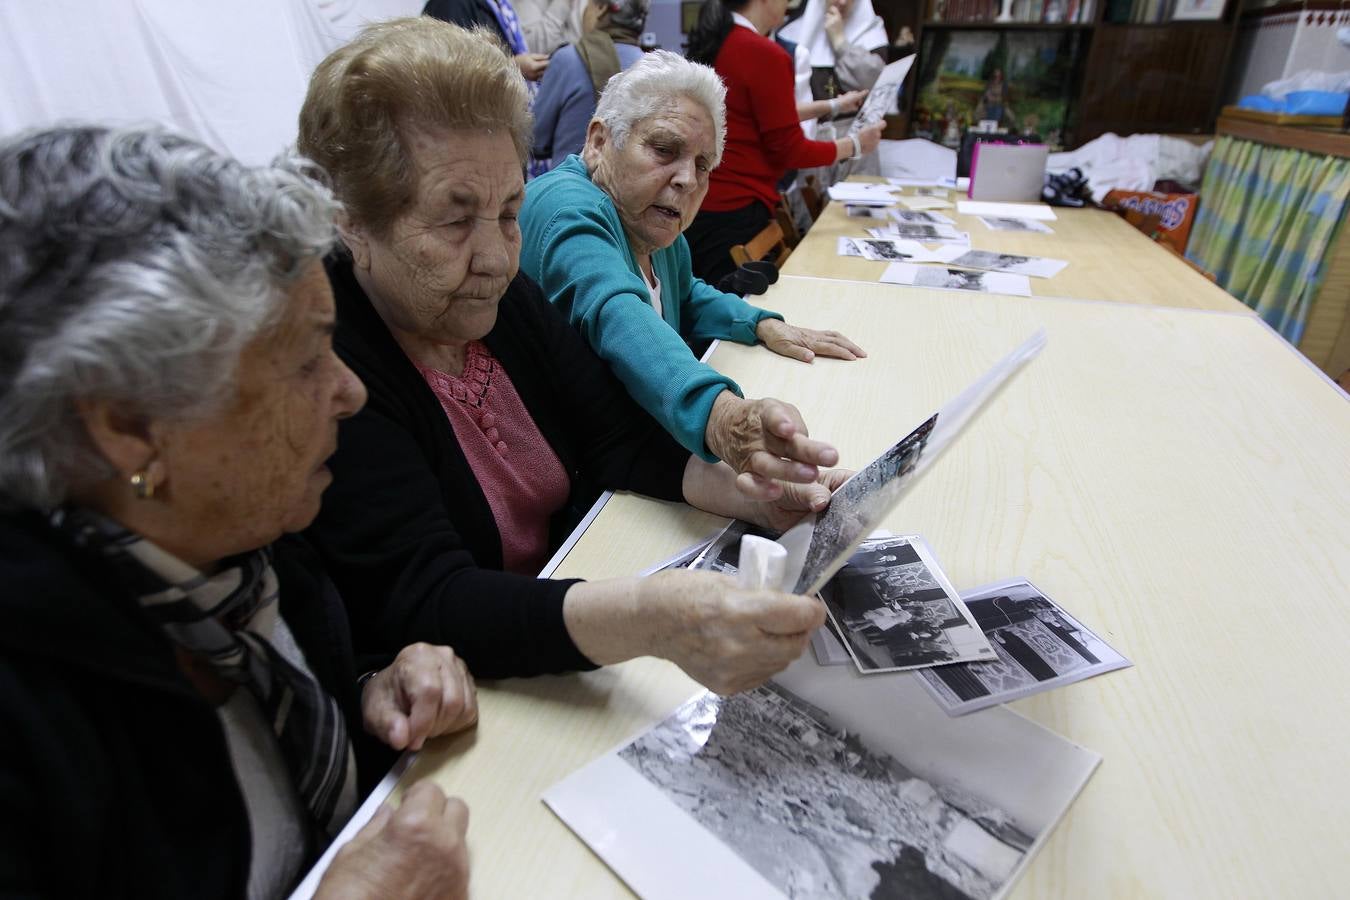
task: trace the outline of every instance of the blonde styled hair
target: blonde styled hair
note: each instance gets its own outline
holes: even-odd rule
[[[325,170],[353,222],[381,235],[414,201],[417,180],[407,145],[408,129],[449,129],[509,133],[523,167],[528,160],[533,128],[526,84],[511,56],[497,38],[485,29],[468,30],[428,17],[410,17],[369,25],[351,42],[330,54],[313,73],[299,119],[298,150]]]

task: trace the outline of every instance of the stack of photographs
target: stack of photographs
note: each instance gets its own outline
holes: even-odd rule
[[[962,594],[964,603],[990,641],[998,658],[993,661],[950,665],[917,673],[938,703],[949,715],[958,716],[1131,666],[1130,662],[1026,580],[1013,579],[984,586]]]
[[[652,728],[546,790],[543,801],[639,895],[650,900],[711,896],[745,898],[998,898],[1005,895],[1098,765],[1101,757],[1003,708],[961,719],[946,718],[912,679],[865,679],[845,667],[823,668],[802,659],[768,685],[728,698],[702,692]]]

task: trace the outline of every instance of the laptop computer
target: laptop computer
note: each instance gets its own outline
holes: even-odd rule
[[[976,143],[973,149],[968,196],[973,200],[1022,202],[1040,200],[1045,177],[1049,148],[1043,144],[1012,144]]]

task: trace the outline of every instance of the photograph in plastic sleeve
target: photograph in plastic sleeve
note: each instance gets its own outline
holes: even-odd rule
[[[1006,709],[957,720],[945,717],[911,679],[861,679],[847,667],[821,668],[803,658],[765,687],[727,697],[703,692],[646,732],[551,787],[542,798],[638,895],[649,900],[685,900],[690,897],[891,898],[995,900],[1004,897],[1098,765],[1101,757]]]
[[[954,266],[979,269],[1043,278],[1050,278],[1062,271],[1069,263],[1065,260],[1017,255],[980,250],[971,250],[951,261]]]
[[[965,604],[989,640],[998,658],[994,660],[945,666],[916,673],[948,715],[957,716],[1131,666],[1130,662],[1026,580],[1007,580],[962,593]]]
[[[915,55],[911,54],[885,66],[870,89],[849,130],[849,134],[855,134],[869,125],[884,121],[885,117],[895,104],[902,85],[915,60]]]
[[[1043,222],[1027,218],[1013,217],[1002,217],[980,216],[980,220],[988,229],[996,231],[1047,233],[1054,233],[1052,228]]]
[[[1031,296],[1030,283],[1026,276],[999,272],[991,272],[954,268],[946,266],[924,266],[901,262],[889,264],[879,281],[889,283],[946,290]]]
[[[965,661],[989,661],[996,655],[978,624],[938,566],[924,542],[914,535],[865,540],[821,592],[828,613],[860,673],[867,674],[898,671]]]
[[[876,510],[888,510],[920,461],[929,437],[938,421],[938,414],[934,414],[917,428],[851,477],[833,493],[828,507],[817,516],[805,554],[800,575],[792,589],[792,593],[809,593],[820,588],[833,570],[847,560],[842,558],[867,534],[874,530],[873,518]]]

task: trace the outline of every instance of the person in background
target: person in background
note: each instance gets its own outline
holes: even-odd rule
[[[531,90],[535,92],[549,65],[551,48],[542,52],[533,52],[522,28],[522,24],[510,0],[427,0],[421,14],[466,28],[483,27],[496,35],[508,50],[524,78],[532,85]]]
[[[539,53],[550,55],[578,39],[584,32],[582,17],[583,11],[575,0],[514,0],[521,30],[528,47]]]
[[[765,36],[783,21],[787,0],[705,0],[697,25],[689,37],[689,59],[713,66],[726,85],[726,147],[720,166],[710,175],[710,185],[700,211],[686,232],[692,255],[694,275],[714,285],[735,268],[729,248],[752,239],[769,221],[779,202],[778,183],[788,169],[823,166],[872,152],[880,141],[880,124],[834,141],[809,141],[802,132],[793,91],[793,61],[784,49]]]
[[[721,155],[724,88],[713,70],[667,51],[654,51],[608,83],[589,128],[582,156],[569,158],[561,167],[530,183],[521,217],[523,234],[522,269],[564,313],[642,407],[691,452],[710,460],[723,457],[741,469],[735,450],[722,440],[727,421],[752,420],[755,403],[741,398],[736,383],[694,357],[685,341],[730,340],[750,345],[761,341],[772,351],[810,363],[819,354],[848,360],[864,356],[862,349],[837,332],[791,327],[776,313],[757,308],[694,277],[682,232],[697,210]]]
[[[582,37],[574,44],[563,47],[555,53],[533,104],[535,122],[533,152],[536,157],[550,160],[550,168],[556,168],[570,155],[580,152],[585,141],[586,130],[602,90],[612,76],[636,63],[644,55],[638,44],[651,0],[582,0]]]
[[[535,283],[519,272],[522,169],[531,129],[524,80],[485,36],[423,17],[374,24],[319,64],[301,110],[299,148],[327,171],[344,206],[340,230],[347,252],[327,262],[339,310],[336,347],[371,390],[369,406],[342,424],[333,486],[309,535],[318,544],[347,605],[358,649],[384,655],[410,640],[449,643],[480,679],[580,670],[644,655],[664,656],[714,691],[734,692],[760,683],[796,659],[824,617],[818,600],[766,590],[740,590],[731,577],[685,570],[595,582],[535,577],[602,488],[633,491],[782,529],[811,509],[822,509],[842,475],[781,457],[819,458],[823,447],[800,432],[785,440],[747,425],[739,450],[770,479],[780,475],[811,484],[770,485],[772,501],[754,502],[736,490],[737,472],[693,458],[639,408]],[[764,403],[754,408],[768,420],[783,410]]]
[[[871,90],[885,65],[889,45],[883,21],[875,14],[870,0],[808,0],[803,14],[780,31],[779,38],[796,43],[798,49],[794,61],[797,82],[808,84],[811,99],[829,105],[817,124],[816,138],[831,138],[848,133],[861,102],[853,103],[851,98]],[[874,154],[850,160],[846,168],[851,174],[879,174],[879,160]],[[814,173],[828,185],[847,173],[840,167],[833,171],[828,168]]]
[[[374,739],[399,751],[475,723],[475,687],[463,663],[447,647],[410,646],[358,683],[345,611],[309,548],[284,534],[304,528],[318,511],[339,424],[365,403],[365,388],[332,351],[333,301],[320,261],[334,240],[331,193],[290,164],[248,168],[190,140],[155,131],[69,126],[14,137],[0,144],[0,711],[0,893],[6,896],[274,898],[286,896],[392,761]],[[410,792],[397,812],[385,808],[336,857],[317,890],[319,898],[466,896],[465,806],[425,783]]]

